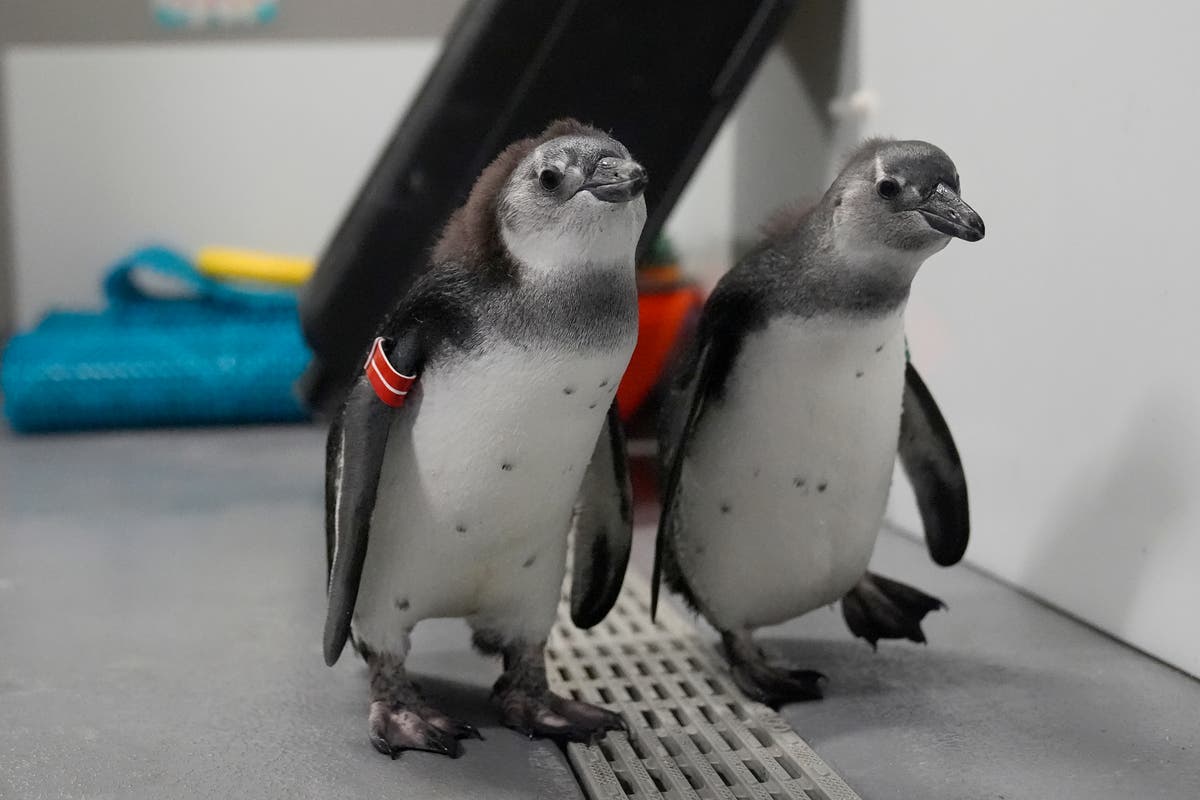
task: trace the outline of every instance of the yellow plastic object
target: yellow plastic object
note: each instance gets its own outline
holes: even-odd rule
[[[196,255],[196,264],[199,271],[211,277],[222,280],[248,280],[287,285],[301,285],[310,277],[315,267],[311,259],[294,256],[288,256],[257,251],[214,247],[208,247],[200,250]]]

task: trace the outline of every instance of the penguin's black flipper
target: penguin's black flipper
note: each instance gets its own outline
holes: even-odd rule
[[[584,630],[596,625],[605,617],[615,603],[620,592],[632,545],[632,493],[624,434],[615,400],[610,407],[581,487],[575,529],[571,614],[573,623]]]
[[[655,619],[665,560],[670,556],[666,551],[671,546],[667,539],[673,535],[678,491],[687,447],[703,414],[705,403],[709,393],[716,362],[713,356],[714,346],[706,343],[696,356],[691,372],[690,381],[683,379],[684,387],[690,382],[690,391],[683,392],[675,419],[667,419],[660,434],[660,447],[666,479],[660,497],[661,504],[660,517],[656,540],[654,562],[651,580],[651,618]]]
[[[673,536],[678,492],[688,445],[696,432],[708,402],[721,399],[727,378],[736,359],[747,331],[763,320],[762,300],[765,293],[758,290],[751,267],[755,256],[750,256],[722,278],[706,302],[696,336],[685,352],[681,367],[665,400],[659,423],[659,447],[662,472],[665,477],[660,498],[661,508],[651,585],[651,618],[655,617],[666,560],[671,558],[669,537]],[[694,606],[698,606],[696,598],[674,565],[666,569],[675,587]]]
[[[934,561],[941,566],[952,566],[961,559],[967,547],[970,532],[967,486],[961,461],[949,429],[934,399],[911,362],[907,365],[898,451],[902,465],[913,487],[923,523],[927,546]]]
[[[406,412],[384,404],[364,374],[356,382],[330,428],[327,451],[326,498],[326,524],[328,583],[328,606],[324,634],[324,656],[328,666],[335,664],[348,638],[368,543],[370,524],[389,431],[394,414]],[[387,360],[399,371],[409,375],[417,375],[422,350],[418,332],[413,329],[384,344]]]

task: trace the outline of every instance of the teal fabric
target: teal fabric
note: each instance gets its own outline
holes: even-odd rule
[[[311,357],[299,328],[295,294],[288,292],[244,290],[216,282],[199,273],[187,259],[164,247],[151,247],[135,252],[112,267],[102,284],[106,307],[99,311],[51,311],[32,330],[14,337],[5,350],[0,368],[5,413],[13,429],[22,432],[299,421],[308,417],[292,388]]]

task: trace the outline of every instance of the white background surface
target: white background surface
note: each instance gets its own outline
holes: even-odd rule
[[[413,40],[400,43],[300,43],[15,47],[7,53],[8,113],[18,323],[29,325],[48,304],[96,303],[98,276],[109,261],[147,240],[165,241],[189,249],[212,243],[316,255],[438,52],[435,40]]]
[[[1194,625],[1200,602],[1200,374],[1195,349],[1200,340],[1196,244],[1200,160],[1193,156],[1199,94],[1200,53],[1195,46],[1200,7],[1183,3],[962,3],[943,0],[897,3],[869,0],[862,5],[862,82],[880,96],[867,132],[928,139],[944,147],[961,169],[964,196],[987,221],[987,238],[979,244],[954,243],[926,264],[914,287],[908,323],[913,354],[950,421],[968,469],[975,533],[968,555],[972,561],[1195,675],[1200,675],[1200,641]],[[913,520],[905,495],[896,513]]]

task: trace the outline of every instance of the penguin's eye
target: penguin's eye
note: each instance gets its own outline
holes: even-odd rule
[[[901,187],[898,181],[891,178],[884,178],[877,183],[877,191],[880,196],[886,199],[892,199],[899,195],[901,191]]]
[[[561,185],[562,179],[562,175],[558,170],[551,168],[545,168],[539,174],[539,182],[542,188],[547,191],[554,191]]]

